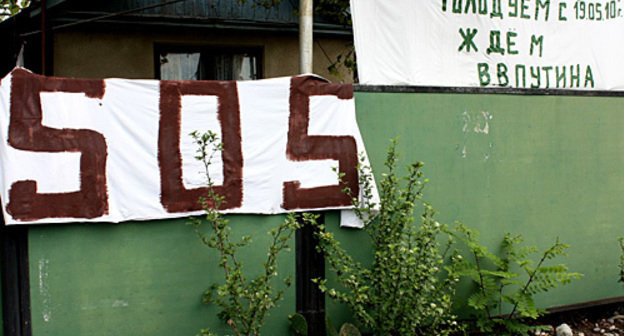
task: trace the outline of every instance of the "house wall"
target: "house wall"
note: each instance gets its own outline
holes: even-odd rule
[[[208,328],[220,335],[231,334],[231,329],[216,317],[219,310],[216,306],[202,303],[202,293],[216,282],[223,283],[223,269],[219,268],[219,254],[201,243],[187,219],[141,222],[128,222],[121,224],[76,224],[57,226],[34,226],[29,229],[29,244],[32,335],[102,335],[197,335],[202,328]],[[267,232],[284,220],[284,216],[229,216],[233,240],[237,242],[242,235],[253,235],[253,241],[251,245],[240,250],[237,256],[244,264],[245,276],[252,279],[261,273],[270,237]],[[276,288],[285,289],[284,298],[267,318],[264,333],[268,335],[288,335],[288,315],[295,312],[295,286],[286,289],[281,281],[275,280]],[[294,284],[294,237],[290,243],[293,249],[280,255],[278,272],[281,278],[291,273]]]
[[[86,31],[62,31],[55,34],[54,41],[54,75],[65,77],[101,78],[118,77],[137,79],[151,79],[155,78],[154,57],[154,44],[213,46],[248,46],[264,48],[263,63],[263,73],[265,78],[294,75],[299,73],[299,52],[298,35],[290,33],[223,31],[191,31],[177,32],[132,30],[120,32],[107,32],[95,30]],[[316,37],[314,45],[314,72],[334,82],[352,83],[352,75],[343,69],[341,77],[333,76],[327,69],[335,60],[338,55],[349,51],[349,40],[344,38],[334,38]]]

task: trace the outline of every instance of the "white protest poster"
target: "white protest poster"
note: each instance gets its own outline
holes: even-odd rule
[[[365,149],[356,121],[352,86],[329,83],[315,76],[301,76],[252,81],[168,81],[112,79],[74,79],[39,76],[17,67],[0,82],[0,193],[4,218],[7,225],[79,222],[115,222],[182,217],[203,212],[198,199],[208,195],[204,165],[195,159],[197,147],[188,133],[212,131],[218,135],[224,147],[209,167],[216,194],[226,197],[219,209],[225,213],[274,214],[295,211],[351,208],[351,197],[359,195],[357,162]],[[338,182],[338,172],[344,174],[343,181],[354,191],[350,196],[343,192],[345,185]],[[355,226],[361,224],[351,221],[343,224]]]
[[[609,90],[624,90],[624,44],[619,42],[624,34],[624,3],[618,0],[600,1],[568,0],[351,0],[359,78],[362,84],[437,86],[456,87],[496,87],[542,89]]]

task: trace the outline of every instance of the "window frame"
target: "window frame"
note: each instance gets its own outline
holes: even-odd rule
[[[256,45],[229,45],[181,44],[155,43],[154,46],[154,75],[155,79],[161,80],[161,71],[160,58],[162,54],[167,53],[221,53],[240,54],[245,53],[256,57],[257,63],[257,79],[264,79],[264,56],[264,47]]]

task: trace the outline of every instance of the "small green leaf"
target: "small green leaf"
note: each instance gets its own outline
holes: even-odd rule
[[[295,335],[307,336],[308,334],[308,328],[306,320],[304,316],[298,313],[295,313],[295,314],[288,316],[290,323],[291,329],[297,334]]]
[[[361,336],[359,329],[352,324],[350,323],[344,323],[340,329],[339,334],[339,336]]]

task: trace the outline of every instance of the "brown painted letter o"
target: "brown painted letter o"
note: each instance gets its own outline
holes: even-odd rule
[[[201,210],[202,206],[199,202],[200,197],[206,198],[208,206],[212,206],[212,200],[208,198],[209,187],[189,189],[185,188],[182,181],[182,161],[180,149],[181,123],[181,96],[186,95],[212,95],[218,97],[218,117],[221,127],[223,149],[222,153],[224,181],[223,185],[212,187],[215,193],[224,197],[224,201],[220,206],[220,210],[236,208],[242,205],[242,177],[243,161],[241,145],[241,130],[237,88],[235,82],[204,81],[161,81],[160,88],[160,120],[158,146],[158,156],[161,178],[161,202],[164,208],[170,213]]]

